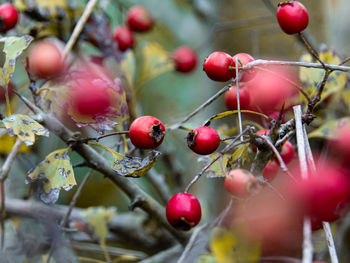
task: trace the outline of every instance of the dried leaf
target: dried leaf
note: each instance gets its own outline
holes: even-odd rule
[[[127,177],[140,177],[142,176],[150,170],[154,165],[160,154],[160,152],[156,151],[152,151],[148,156],[143,159],[139,157],[133,157],[125,156],[119,153],[114,155],[113,168],[116,171],[122,176]]]
[[[40,197],[46,203],[55,203],[58,199],[61,188],[67,191],[71,189],[76,183],[74,175],[74,171],[69,157],[67,153],[69,149],[60,149],[51,153],[41,162],[36,166],[29,170],[27,173],[26,183],[29,183],[40,180],[43,184],[43,190]]]
[[[33,145],[35,141],[35,135],[48,137],[49,135],[49,131],[40,124],[32,119],[28,116],[20,114],[16,114],[10,116],[3,119],[4,124],[7,129],[8,133],[11,137],[15,135],[16,135],[28,146]]]
[[[209,167],[205,173],[206,177],[208,178],[212,178],[225,177],[225,175],[227,164],[231,157],[231,155],[229,154],[225,154]],[[218,156],[217,152],[213,154],[211,154],[209,160],[208,158],[208,162],[212,160]]]
[[[343,118],[329,121],[325,123],[318,128],[314,130],[310,133],[308,135],[309,138],[317,138],[334,139],[336,138],[336,134],[339,129],[345,126],[350,125],[350,117],[345,117]]]

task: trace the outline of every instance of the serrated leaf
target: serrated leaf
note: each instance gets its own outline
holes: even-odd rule
[[[238,110],[230,110],[232,111],[227,111],[217,114],[216,114],[208,119],[205,123],[204,126],[209,126],[212,121],[224,118],[225,117],[239,113],[238,112]],[[247,110],[241,110],[241,113],[245,113],[257,115],[264,117],[264,118],[269,119],[269,117],[264,114],[258,112]]]
[[[49,135],[49,131],[40,124],[32,119],[28,116],[20,114],[16,114],[10,116],[3,119],[3,122],[8,132],[8,133],[11,137],[15,135],[16,135],[28,146],[33,145],[35,141],[35,135],[48,137]]]
[[[240,145],[233,154],[231,160],[232,163],[240,158],[241,158],[243,164],[250,161],[249,152],[248,152],[250,144],[249,143],[245,143],[247,144]]]
[[[301,67],[299,73],[300,80],[304,83],[307,94],[312,96],[316,94],[317,90],[317,86],[322,80],[324,76],[324,69],[306,68]],[[340,91],[345,87],[347,80],[347,73],[337,71],[332,73],[329,77],[324,90],[321,97],[321,102],[325,99],[330,95],[336,93]],[[324,62],[328,64],[333,64],[337,65],[337,64],[341,63],[341,58],[333,52],[329,51],[319,53],[320,59]],[[306,62],[314,62],[313,57],[309,54],[304,54],[300,60]]]
[[[223,156],[218,159],[220,160],[218,160],[209,167],[205,173],[206,177],[209,178],[216,178],[225,177],[225,170],[227,166],[228,161],[230,160],[231,156],[230,154],[224,154]],[[208,158],[208,162],[211,161],[219,155],[216,153],[213,154],[211,154],[209,160]]]
[[[259,261],[260,255],[260,248],[257,244],[249,243],[244,239],[244,236],[240,235],[237,231],[233,230],[228,230],[224,228],[218,227],[214,227],[211,233],[210,245],[210,249],[217,263],[237,263],[241,262],[248,263],[254,263]]]
[[[113,155],[113,166],[112,168],[116,171],[122,176],[127,177],[140,177],[142,176],[150,170],[154,165],[160,154],[160,152],[156,151],[152,151],[148,156],[142,159],[143,158],[137,157],[133,157],[125,156],[119,153]]]
[[[0,84],[1,86],[5,86],[5,87],[7,91],[9,81],[11,80],[13,72],[15,71],[15,66],[17,58],[21,55],[21,54],[29,45],[33,39],[33,37],[26,35],[25,36],[19,37],[12,36],[10,37],[0,37],[0,42],[4,43],[4,46],[3,51],[5,54],[5,60],[0,77]]]
[[[116,213],[116,208],[114,207],[104,208],[106,207],[91,207],[82,213],[82,216],[86,219],[88,224],[88,228],[94,238],[98,240],[101,246],[105,248],[106,244],[106,236],[108,232],[108,223],[110,223]]]
[[[345,117],[340,119],[328,121],[310,133],[308,135],[309,138],[316,138],[335,139],[336,135],[339,129],[345,126],[346,126],[350,125],[350,117]]]
[[[26,183],[29,183],[40,180],[43,184],[42,191],[40,198],[46,203],[55,203],[58,199],[59,193],[62,188],[67,191],[71,189],[76,183],[74,175],[74,171],[68,154],[68,149],[59,149],[47,155],[45,159],[36,166],[28,171],[26,179]]]

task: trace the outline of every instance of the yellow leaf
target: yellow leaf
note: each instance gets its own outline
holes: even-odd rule
[[[231,160],[232,158],[232,162],[239,159],[240,158],[242,158],[242,164],[243,164],[250,161],[249,152],[248,153],[250,143],[246,143],[238,147],[236,151],[233,154]]]
[[[39,180],[43,180],[43,190],[40,196],[43,201],[47,203],[55,203],[58,199],[61,188],[67,191],[71,189],[76,183],[74,175],[74,171],[69,157],[67,153],[69,149],[60,149],[51,153],[41,162],[36,166],[29,170],[27,174],[26,182],[29,183]]]
[[[318,128],[314,130],[310,133],[308,135],[309,138],[318,138],[335,139],[337,131],[341,128],[345,126],[350,125],[350,117],[345,117],[343,118],[329,121],[325,123]]]
[[[238,112],[238,110],[230,110],[232,111],[228,111],[222,112],[213,116],[206,121],[204,125],[207,126],[209,126],[212,121],[220,119],[231,115],[239,113]],[[241,113],[245,113],[249,114],[258,115],[264,117],[265,119],[269,119],[269,117],[262,113],[257,112],[248,110],[241,110]]]
[[[3,119],[4,124],[7,129],[8,133],[11,137],[15,135],[16,135],[28,146],[33,145],[35,141],[35,135],[48,137],[49,135],[49,131],[40,124],[32,119],[28,116],[20,114],[15,114]]]
[[[15,137],[10,137],[6,132],[4,135],[0,137],[0,154],[9,154],[11,151],[15,143],[16,139]],[[22,143],[19,152],[23,153],[26,152],[30,151],[30,147],[27,146],[23,144]]]
[[[218,159],[220,160],[218,160],[208,168],[205,174],[206,174],[206,177],[210,178],[225,177],[227,163],[228,163],[231,157],[231,155],[229,154],[224,154],[223,156]],[[211,161],[219,155],[216,153],[212,154],[211,154],[209,159],[208,162]]]

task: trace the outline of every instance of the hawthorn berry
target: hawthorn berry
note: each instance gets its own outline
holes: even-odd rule
[[[287,141],[286,141],[282,147],[280,154],[282,158],[285,163],[286,164],[290,163],[293,159],[295,154],[295,150],[293,144],[291,142]]]
[[[129,136],[132,143],[135,146],[142,149],[152,149],[158,147],[162,142],[164,138],[165,134],[165,128],[162,122],[158,119],[152,116],[141,116],[133,121],[130,127],[129,132]]]
[[[224,52],[217,51],[212,53],[206,58],[204,63],[203,65],[203,69],[206,73],[209,78],[215,81],[225,82],[235,77],[235,72],[234,68],[235,66],[235,62],[232,57],[228,54]]]
[[[187,46],[181,46],[173,52],[172,57],[172,58],[174,62],[176,71],[184,73],[190,72],[191,71],[196,67],[197,63],[197,55],[195,51],[189,47]]]
[[[201,126],[194,129],[188,133],[187,138],[187,143],[188,145],[195,153],[203,155],[207,155],[213,153],[218,147],[220,143],[220,138],[216,130],[208,126]]]
[[[237,99],[236,86],[232,86],[225,94],[225,103],[228,109],[231,110],[237,110]],[[250,97],[248,89],[244,86],[240,86],[239,90],[240,108],[244,110],[248,110],[250,105]]]
[[[0,5],[0,31],[5,32],[15,27],[17,23],[18,19],[18,12],[14,6],[12,4],[8,3],[5,3]]]
[[[118,48],[120,51],[124,51],[133,47],[134,45],[134,41],[133,32],[126,26],[118,26],[115,31],[114,34],[114,38],[115,40],[118,44]]]
[[[260,185],[258,181],[255,176],[248,171],[243,169],[235,169],[230,171],[228,175],[225,178],[225,180],[224,185],[227,191],[234,196],[242,198],[245,198],[259,191],[260,187]]]
[[[64,64],[61,52],[55,44],[48,41],[41,41],[36,43],[30,51],[28,56],[29,66],[30,69],[33,74],[41,78],[49,78],[58,76],[63,70]]]
[[[283,31],[287,34],[295,34],[300,32],[304,30],[308,25],[309,18],[308,13],[304,5],[297,1],[284,1],[279,4],[277,11],[277,19],[280,26]]]
[[[271,182],[276,176],[278,172],[279,166],[278,162],[274,159],[274,160],[268,162],[264,169],[263,173],[263,177],[269,182]]]
[[[238,67],[240,67],[244,66],[249,63],[255,60],[252,56],[246,53],[239,53],[234,56],[233,55],[233,60],[236,64],[236,59],[238,59]],[[250,70],[252,69],[244,71],[240,80],[242,82],[246,82],[254,78],[255,73],[254,70]]]
[[[137,32],[143,32],[147,31],[152,27],[153,23],[153,19],[147,9],[141,6],[132,6],[134,7],[130,8],[126,16],[126,21],[131,30]]]
[[[166,216],[169,223],[171,225],[176,229],[179,230],[187,231],[198,224],[201,218],[201,208],[200,204],[198,200],[194,195],[187,193],[178,193],[171,197],[166,206]]]

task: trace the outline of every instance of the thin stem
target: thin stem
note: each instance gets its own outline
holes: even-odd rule
[[[221,95],[227,91],[232,85],[232,83],[230,83],[223,88],[211,97],[205,102],[197,108],[182,120],[182,121],[167,128],[171,130],[176,129],[180,126],[185,123],[197,114],[202,110],[209,105],[214,101]]]
[[[207,169],[209,169],[211,165],[212,165],[218,160],[227,152],[232,148],[236,146],[235,143],[239,138],[251,128],[249,127],[247,127],[241,134],[237,135],[236,139],[235,139],[229,144],[212,160],[205,166],[202,169],[192,180],[186,187],[184,192],[187,193],[188,193],[190,189],[199,179],[204,173]],[[240,144],[245,143],[242,140]]]
[[[63,53],[63,59],[64,61],[71,50],[78,38],[85,24],[93,10],[98,1],[99,0],[90,0],[86,6],[84,11],[77,24],[76,25],[70,38],[65,46]]]
[[[129,134],[129,131],[122,131],[118,132],[115,132],[103,135],[96,137],[90,137],[79,140],[79,142],[85,143],[91,140],[95,140],[97,142],[101,139],[112,136],[118,135]]]
[[[240,106],[239,89],[239,79],[240,79],[238,67],[239,63],[238,57],[236,57],[235,66],[236,64],[236,91],[237,105],[238,117],[239,129],[241,136],[240,135],[240,139],[241,141],[245,140],[243,138],[242,132],[243,132],[242,122],[242,118]]]
[[[276,142],[276,146],[277,148],[281,146],[291,137],[295,134],[295,131],[289,131],[285,136]]]
[[[342,61],[339,65],[343,65],[347,63],[349,60],[350,62],[350,57],[348,57]]]
[[[313,49],[313,48],[308,42],[305,38],[302,32],[299,32],[298,35],[301,40],[304,44],[310,54],[318,61],[319,61],[323,68],[326,69],[326,66],[325,65],[318,55],[317,51]]]

